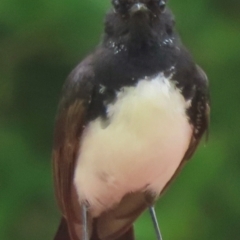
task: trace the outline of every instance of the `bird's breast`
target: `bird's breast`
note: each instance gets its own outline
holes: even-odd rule
[[[165,185],[172,177],[179,165],[188,147],[192,133],[192,127],[189,123],[186,113],[186,109],[190,107],[191,102],[184,99],[180,90],[176,88],[173,80],[160,74],[152,79],[147,78],[141,80],[134,86],[128,87],[124,87],[118,92],[115,100],[107,105],[107,120],[104,120],[100,117],[90,122],[86,127],[82,136],[76,165],[74,182],[80,201],[88,201],[93,216],[97,216],[102,212],[116,205],[121,200],[123,196],[130,192],[144,191],[148,190],[160,194]]]

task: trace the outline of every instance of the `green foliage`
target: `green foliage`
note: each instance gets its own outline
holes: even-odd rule
[[[54,198],[51,171],[51,151],[53,126],[60,90],[65,78],[73,67],[98,44],[103,27],[102,20],[109,5],[110,0],[33,0],[0,0],[0,107],[1,112],[0,125],[0,240],[52,239],[58,224],[59,215]],[[198,63],[206,70],[210,80],[212,107],[210,139],[206,146],[202,145],[192,161],[188,163],[182,173],[168,191],[156,205],[160,224],[165,240],[232,239],[239,239],[240,231],[240,193],[239,189],[240,169],[240,152],[239,143],[240,129],[239,96],[240,78],[239,65],[240,59],[239,26],[240,22],[239,13],[240,1],[194,0],[179,1],[173,0],[169,2],[177,20],[177,27],[185,44],[190,49]],[[153,228],[147,212],[136,222],[136,233],[139,240],[155,239]]]

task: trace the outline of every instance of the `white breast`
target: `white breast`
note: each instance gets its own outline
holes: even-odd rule
[[[87,200],[91,206],[90,210],[95,217],[103,211],[119,202],[126,193],[138,191],[151,190],[158,194],[161,192],[165,185],[171,178],[179,165],[188,147],[192,133],[192,128],[189,123],[186,114],[186,110],[191,103],[185,101],[179,90],[175,86],[172,80],[165,78],[163,74],[160,74],[152,80],[146,79],[139,81],[137,85],[133,87],[125,87],[118,93],[116,102],[108,106],[107,111],[109,119],[109,123],[106,127],[100,118],[93,121],[88,125],[84,132],[77,161],[74,181],[80,201]]]

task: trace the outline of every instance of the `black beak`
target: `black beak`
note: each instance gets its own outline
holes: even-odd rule
[[[136,3],[130,8],[129,13],[130,11],[130,15],[133,15],[137,13],[141,12],[145,13],[143,12],[149,12],[149,10],[145,4],[141,3]]]

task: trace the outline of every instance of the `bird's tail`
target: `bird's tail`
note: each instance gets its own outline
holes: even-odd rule
[[[67,224],[66,220],[62,217],[60,223],[56,234],[54,238],[54,240],[71,240],[69,233]]]
[[[54,240],[72,240],[69,233],[68,226],[66,220],[62,217],[56,234],[54,238]],[[135,240],[133,226],[131,226],[127,232],[118,238],[114,240]],[[97,235],[93,228],[93,233],[90,240],[101,240]],[[114,239],[103,239],[106,240],[112,240]],[[81,240],[83,239],[78,239]],[[81,237],[81,234],[80,235]]]
[[[129,230],[123,235],[116,240],[135,240],[134,234],[134,230],[132,225]]]

